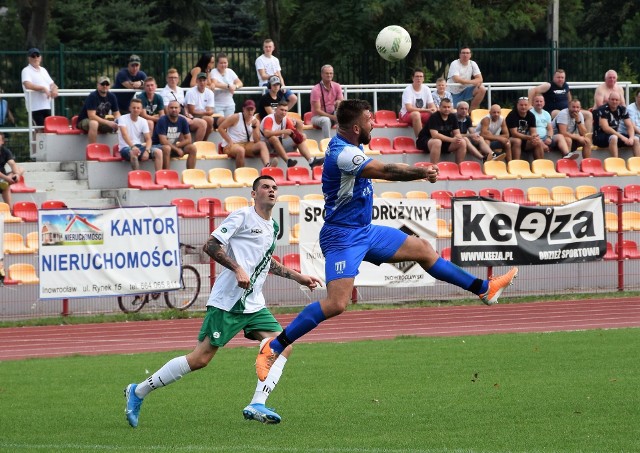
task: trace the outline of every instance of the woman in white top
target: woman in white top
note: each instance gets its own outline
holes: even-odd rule
[[[220,53],[216,55],[216,67],[210,73],[210,88],[214,91],[215,107],[215,112],[220,113],[225,117],[229,116],[235,112],[235,104],[233,97],[235,91],[243,86],[242,82],[234,71],[228,67],[228,60],[225,53]]]

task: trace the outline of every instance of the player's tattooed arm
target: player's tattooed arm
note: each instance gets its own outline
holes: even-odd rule
[[[280,276],[284,278],[290,279],[294,279],[294,276],[290,269],[285,267],[274,259],[272,259],[270,266],[270,272],[274,275]]]
[[[203,247],[203,251],[208,255],[214,260],[223,266],[233,271],[240,267],[237,262],[228,256],[221,244],[217,239],[211,236],[208,240]]]
[[[419,179],[427,179],[431,180],[435,175],[436,179],[438,174],[437,166],[434,165],[430,167],[418,167],[399,165],[391,163],[384,165],[384,172],[387,174],[386,179],[394,181],[411,181]]]

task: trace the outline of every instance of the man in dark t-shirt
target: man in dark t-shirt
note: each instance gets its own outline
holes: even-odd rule
[[[77,128],[88,132],[88,143],[96,143],[98,133],[113,133],[117,131],[118,126],[115,120],[120,117],[117,98],[114,94],[109,91],[111,82],[108,76],[102,76],[98,79],[97,90],[89,94],[78,117]]]
[[[594,125],[594,133],[593,142],[596,146],[608,149],[612,157],[618,157],[618,150],[619,146],[632,147],[634,156],[640,156],[640,143],[639,138],[634,132],[633,123],[629,116],[625,106],[621,105],[621,96],[616,92],[611,92],[606,103],[593,111],[595,117],[597,121]],[[627,134],[623,134],[618,131],[621,123],[626,124]]]
[[[438,163],[442,153],[454,153],[455,157],[455,162],[458,164],[463,161],[466,153],[466,142],[460,133],[458,123],[455,114],[452,113],[452,105],[451,100],[445,98],[441,100],[439,111],[431,116],[418,135],[416,146],[420,149],[430,154],[430,163]]]
[[[537,132],[535,116],[530,111],[530,105],[527,97],[519,97],[516,109],[513,109],[507,116],[505,120],[510,136],[511,150],[513,159],[521,159],[522,151],[527,150],[531,150],[535,159],[539,159],[543,158],[544,154],[543,144]]]
[[[281,82],[277,76],[274,76],[269,79],[269,83],[267,84],[268,90],[259,100],[257,106],[257,113],[260,120],[264,119],[268,115],[275,111],[280,101],[285,97],[281,90]]]

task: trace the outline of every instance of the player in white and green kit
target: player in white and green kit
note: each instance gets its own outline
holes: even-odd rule
[[[272,259],[280,226],[270,217],[277,198],[277,185],[271,176],[260,176],[254,182],[251,194],[256,206],[243,208],[233,212],[214,230],[204,247],[204,251],[224,268],[216,280],[207,304],[207,313],[202,325],[196,348],[187,355],[174,358],[145,380],[137,384],[129,384],[125,390],[127,420],[132,427],[137,427],[140,408],[144,398],[152,391],[173,383],[189,372],[205,367],[212,360],[218,349],[230,341],[242,329],[245,337],[261,341],[272,337],[281,332],[282,328],[265,305],[262,287],[269,272],[295,281],[313,290],[321,283],[317,278],[299,273],[286,267]],[[243,411],[244,418],[265,423],[279,423],[281,418],[275,411],[265,406],[266,400],[278,381],[291,351],[288,347],[273,365],[266,381],[258,381],[252,401]]]

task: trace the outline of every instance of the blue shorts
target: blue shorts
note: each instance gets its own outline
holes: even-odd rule
[[[123,147],[119,152],[123,159],[127,161],[130,161],[131,148],[127,147]],[[162,153],[162,145],[152,145],[149,158],[154,159],[157,152]],[[141,144],[137,144],[133,146],[140,150],[141,156],[145,149],[145,145]]]
[[[452,100],[453,108],[455,109],[459,101],[469,101],[474,98],[473,97],[473,92],[475,88],[475,86],[467,86],[462,92],[458,93],[452,93]]]
[[[325,259],[325,282],[343,278],[354,278],[358,273],[358,268],[363,260],[378,265],[388,261],[405,242],[407,234],[395,228],[377,225],[371,225],[361,228],[348,228],[323,225],[320,234],[320,246]]]

